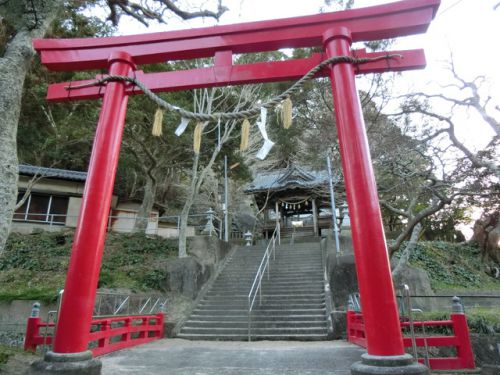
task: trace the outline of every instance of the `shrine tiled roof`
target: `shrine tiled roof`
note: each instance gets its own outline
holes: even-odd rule
[[[87,177],[87,173],[85,172],[69,170],[43,167],[20,164],[19,167],[19,175],[33,176],[38,175],[47,178],[56,178],[64,180],[79,181],[85,181]]]
[[[329,178],[327,170],[321,170],[317,171],[308,169],[294,165],[291,165],[289,168],[265,172],[261,172],[257,173],[253,181],[245,187],[245,193],[252,193],[270,190],[281,190],[289,188],[311,188],[328,184],[328,180]]]

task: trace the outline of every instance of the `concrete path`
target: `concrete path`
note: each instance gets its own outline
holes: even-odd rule
[[[251,342],[190,341],[179,339],[166,339],[110,354],[101,358],[103,363],[102,375],[128,374],[197,375],[324,375],[350,375],[350,364],[359,360],[364,350],[358,347],[342,341],[300,342],[265,341]]]

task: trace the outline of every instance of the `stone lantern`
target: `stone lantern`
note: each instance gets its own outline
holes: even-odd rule
[[[246,242],[246,246],[251,246],[253,243],[253,235],[250,231],[246,231],[244,234],[244,239]]]

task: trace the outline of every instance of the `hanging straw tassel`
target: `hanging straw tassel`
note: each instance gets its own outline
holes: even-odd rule
[[[195,128],[193,138],[194,136],[193,143],[193,149],[195,153],[195,154],[199,154],[200,150],[201,142],[201,137],[203,128],[203,124],[202,122],[198,122]]]
[[[155,113],[153,126],[152,131],[152,135],[158,137],[162,136],[162,126],[164,110],[158,107]]]
[[[250,123],[249,121],[246,117],[243,122],[241,132],[241,136],[240,151],[246,151],[248,148],[249,143]]]
[[[282,106],[282,110],[281,115],[283,126],[286,129],[290,128],[290,127],[292,123],[292,102],[290,98],[288,97],[283,101]]]

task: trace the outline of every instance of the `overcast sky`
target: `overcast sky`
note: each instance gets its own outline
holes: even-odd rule
[[[429,73],[441,67],[441,61],[448,59],[452,51],[458,70],[472,76],[488,73],[498,81],[500,77],[500,71],[497,60],[500,55],[498,44],[498,37],[500,33],[500,8],[494,12],[493,7],[499,0],[442,0],[440,8],[427,33],[423,35],[401,38],[397,48],[425,48],[428,60],[428,69]],[[318,13],[322,6],[325,10],[334,10],[334,7],[324,7],[324,0],[223,0],[230,10],[221,17],[220,24],[227,24],[306,15]],[[122,22],[121,33],[126,34],[198,27],[204,25],[201,20],[179,21],[173,19],[166,25],[153,25],[148,29],[139,24],[135,28],[132,21]],[[355,8],[382,4],[392,2],[385,0],[355,0]],[[210,20],[206,20],[205,26],[214,23]],[[192,0],[192,4],[201,2]],[[216,1],[212,0],[207,3]]]
[[[488,93],[500,102],[500,72],[499,65],[500,51],[498,40],[500,33],[500,9],[493,10],[497,0],[442,0],[439,11],[426,34],[400,38],[392,48],[401,49],[424,48],[428,64],[426,69],[422,71],[405,72],[398,78],[394,91],[395,95],[412,91],[438,91],[439,83],[444,84],[449,81],[445,66],[452,55],[457,72],[466,79],[471,79],[479,75],[486,75],[488,79]],[[335,9],[326,7],[323,0],[223,0],[230,10],[221,17],[220,24],[226,24],[305,15],[318,13],[322,6],[326,12]],[[206,26],[214,24],[213,20],[200,20],[182,21],[172,18],[167,25],[152,25],[148,28],[127,18],[120,23],[120,34],[131,34]],[[464,117],[464,123],[458,129],[459,135],[464,139],[480,146],[485,143],[491,133],[487,127],[475,127],[471,135],[470,122],[476,122],[475,118]],[[392,2],[384,0],[355,0],[355,8],[382,4]],[[199,0],[186,0],[186,3],[200,4]],[[205,3],[215,3],[215,0],[209,0]]]

